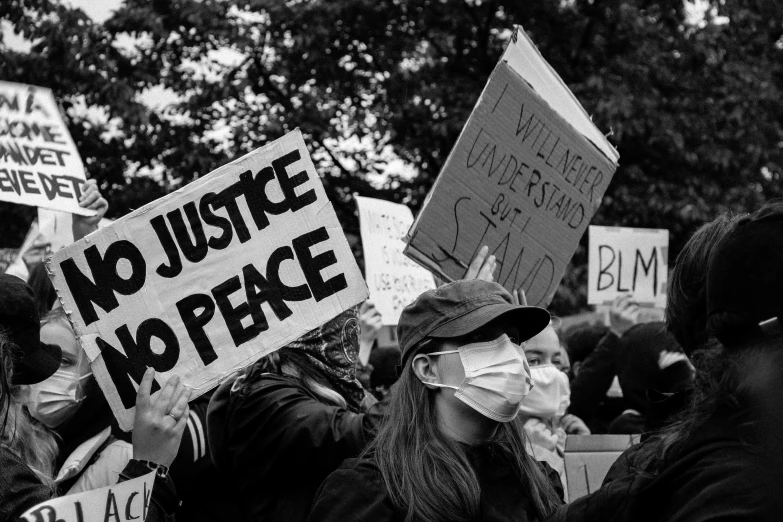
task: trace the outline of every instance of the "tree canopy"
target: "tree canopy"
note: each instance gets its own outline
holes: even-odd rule
[[[695,5],[671,0],[527,0],[523,2],[472,0],[353,0],[317,1],[235,0],[125,0],[109,20],[97,24],[82,11],[48,0],[14,0],[0,4],[0,15],[33,44],[29,53],[0,47],[0,79],[51,87],[65,110],[71,132],[91,177],[96,178],[111,205],[110,217],[123,215],[298,127],[303,131],[328,193],[350,238],[359,231],[353,194],[379,197],[419,208],[459,134],[515,24],[521,24],[574,93],[621,153],[620,166],[593,223],[670,229],[672,261],[694,229],[724,210],[748,211],[783,193],[783,11],[774,0],[697,1]],[[585,307],[585,237],[551,307],[556,314],[571,313]],[[0,236],[7,247],[20,243],[34,211],[4,204],[0,209]],[[149,107],[160,92],[166,106]],[[692,15],[699,6],[704,16]]]

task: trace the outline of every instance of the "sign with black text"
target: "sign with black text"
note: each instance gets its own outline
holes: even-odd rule
[[[80,340],[91,361],[94,374],[123,430],[132,428],[136,390],[147,366],[158,371],[153,393],[175,373],[194,390],[194,398],[216,386],[222,379],[313,329],[367,297],[367,287],[305,146],[301,133],[297,130],[126,216],[54,254],[50,264],[53,284]]]
[[[52,92],[45,88],[22,84],[0,82],[0,201],[43,207],[92,217],[96,212],[80,208],[78,201],[81,195],[81,187],[86,178],[84,167],[77,149],[62,118]]]
[[[589,226],[588,278],[588,304],[610,304],[617,296],[630,293],[638,304],[665,309],[667,292],[669,231],[664,229],[655,229]]]
[[[147,518],[155,476],[154,470],[146,475],[110,486],[75,494],[57,497],[37,505],[23,514],[21,518],[24,522],[143,522]]]
[[[413,215],[407,206],[379,199],[356,196],[360,220],[360,229],[364,255],[366,280],[369,287],[370,299],[381,314],[384,325],[396,325],[404,307],[411,303],[422,293],[436,287],[432,273],[412,261],[402,253],[405,246],[403,239],[413,221]]]
[[[552,298],[582,236],[599,205],[617,167],[618,154],[593,124],[579,103],[543,58],[521,28],[517,27],[507,48],[493,72],[472,113],[407,237],[406,255],[447,280],[460,280],[481,247],[487,245],[498,262],[494,279],[510,291],[523,288],[530,305],[546,306]]]

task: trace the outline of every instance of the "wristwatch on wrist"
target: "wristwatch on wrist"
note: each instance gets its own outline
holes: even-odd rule
[[[157,476],[165,480],[168,478],[169,470],[167,466],[150,461],[144,460],[139,460],[137,461],[144,465],[152,471],[155,471]]]

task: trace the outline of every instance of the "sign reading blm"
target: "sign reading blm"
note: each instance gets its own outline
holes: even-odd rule
[[[617,296],[630,293],[638,304],[664,309],[666,306],[668,271],[668,259],[669,231],[664,229],[656,229],[589,226],[588,282],[588,304],[610,304]]]
[[[432,273],[413,262],[403,254],[405,245],[403,238],[413,222],[413,215],[407,206],[379,199],[356,196],[360,219],[360,229],[364,255],[366,279],[369,287],[370,297],[376,308],[381,314],[384,325],[396,325],[403,308],[414,301],[420,294],[436,287]]]
[[[521,28],[517,27],[500,61],[497,65],[407,237],[406,255],[448,280],[461,279],[481,246],[487,245],[498,261],[494,279],[510,291],[523,288],[531,305],[545,306],[550,302],[581,238],[599,205],[617,167],[618,154],[593,124],[577,100],[541,56]]]
[[[23,84],[0,82],[0,201],[36,206],[91,216],[96,212],[79,207],[78,201],[81,196],[81,187],[85,180],[85,170],[78,151],[60,114],[58,105],[49,89]]]
[[[126,216],[54,254],[50,266],[53,284],[92,364],[93,372],[123,430],[132,428],[136,389],[147,366],[158,371],[152,392],[176,373],[199,396],[218,384],[226,376],[294,340],[368,297],[367,287],[307,151],[301,133],[297,130]]]

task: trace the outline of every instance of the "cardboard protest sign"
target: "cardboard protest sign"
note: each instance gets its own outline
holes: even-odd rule
[[[550,302],[580,239],[599,205],[617,167],[618,155],[594,125],[565,85],[543,59],[522,30],[517,28],[500,61],[497,65],[407,237],[406,255],[448,280],[461,279],[480,248],[486,244],[499,262],[494,279],[511,291],[523,287],[530,305],[545,306]]]
[[[422,293],[436,287],[432,273],[413,262],[403,254],[405,245],[403,238],[413,222],[413,216],[408,206],[378,199],[356,196],[360,220],[360,230],[364,254],[365,268],[365,277],[369,287],[370,297],[376,308],[382,314],[383,325],[396,325],[403,308],[412,302]]]
[[[47,240],[50,244],[51,251],[55,252],[74,242],[73,227],[73,214],[66,212],[56,211],[43,208],[39,208],[37,213],[40,232]],[[112,223],[114,221],[103,217],[97,227],[102,228]]]
[[[33,507],[22,515],[22,521],[31,522],[142,522],[146,519],[151,500],[151,494],[155,476],[154,471],[146,475],[110,486],[75,494],[57,497]]]
[[[194,390],[194,398],[214,387],[225,377],[308,332],[367,297],[367,287],[313,165],[299,130],[224,166],[193,183],[122,218],[78,242],[55,253],[49,266],[53,284],[85,350],[90,358],[94,374],[123,430],[132,428],[136,389],[148,365],[159,372],[152,392],[176,373]]]
[[[567,502],[571,502],[600,488],[611,466],[624,451],[639,442],[639,435],[569,435],[566,439],[564,461],[566,477],[567,497]]]
[[[588,304],[609,304],[619,295],[631,293],[635,301],[642,305],[665,309],[668,274],[668,255],[669,235],[668,230],[655,229],[589,226],[588,284]]]
[[[85,170],[77,149],[60,114],[58,106],[50,89],[22,84],[0,82],[0,201],[43,207],[89,216],[94,215],[94,211],[81,208],[78,203],[82,185],[86,179]]]

